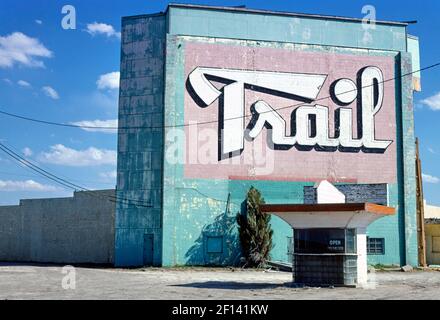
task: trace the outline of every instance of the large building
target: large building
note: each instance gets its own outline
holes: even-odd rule
[[[315,199],[314,185],[323,179],[333,182],[349,202],[372,202],[395,207],[398,214],[378,220],[368,228],[368,260],[370,264],[417,265],[417,240],[414,125],[413,116],[413,91],[420,88],[418,39],[407,34],[407,23],[380,21],[364,24],[361,19],[232,8],[171,4],[164,13],[142,15],[123,18],[119,119],[117,196],[122,199],[136,199],[140,205],[117,202],[115,225],[115,265],[120,266],[161,265],[230,265],[238,263],[241,257],[235,215],[242,210],[247,191],[252,185],[261,192],[267,203],[312,203]],[[277,217],[272,217],[274,247],[271,254],[273,260],[288,261],[293,233],[289,225]]]

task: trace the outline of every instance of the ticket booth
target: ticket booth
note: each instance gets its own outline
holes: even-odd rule
[[[382,217],[395,214],[395,208],[369,203],[323,203],[321,204],[280,204],[264,205],[260,208],[263,212],[276,215],[285,221],[292,227],[294,240],[292,261],[293,277],[293,282],[299,284],[321,286],[333,285],[352,286],[363,286],[368,282],[367,267],[367,250],[366,229],[369,224]]]

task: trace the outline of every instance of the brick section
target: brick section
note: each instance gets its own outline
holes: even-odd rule
[[[383,205],[388,205],[388,199],[387,184],[345,184],[343,185],[335,185],[336,188],[346,196],[346,203],[361,203],[368,202]],[[314,187],[306,186],[304,189],[304,204],[313,204],[317,202],[316,199],[317,199],[316,190]]]

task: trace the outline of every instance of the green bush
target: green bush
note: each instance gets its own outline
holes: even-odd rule
[[[268,260],[270,260],[270,252],[273,247],[272,240],[273,231],[271,228],[270,222],[271,216],[261,212],[260,205],[265,203],[259,191],[253,187],[251,187],[247,194],[246,203],[246,212],[237,214],[237,221],[239,228],[239,236],[242,250],[244,266],[247,267],[263,267]]]

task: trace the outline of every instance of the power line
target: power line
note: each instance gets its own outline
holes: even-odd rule
[[[83,191],[93,192],[94,191],[73,183],[52,173],[38,165],[23,157],[9,147],[0,142],[0,150],[1,150],[13,158],[18,162],[23,165],[27,168],[32,170],[45,177],[50,180],[62,185],[68,188],[76,191],[79,189]],[[182,187],[179,189],[190,190],[194,191],[205,198],[210,200],[227,204],[230,203],[240,206],[239,204],[225,200],[222,200],[212,197],[193,187]],[[141,200],[127,199],[123,198],[119,198],[111,196],[107,196],[107,197],[123,201],[128,201],[141,202]]]
[[[10,172],[0,171],[0,175],[7,175],[12,177],[16,177],[33,178],[39,175],[36,174],[31,172],[31,174],[21,174]],[[71,179],[69,180],[78,182],[87,183],[91,183],[101,185],[105,185],[110,186],[110,185],[114,186],[114,184],[112,183],[101,182],[95,181],[89,181],[83,180]]]
[[[34,171],[48,179],[57,183],[69,189],[72,189],[76,191],[79,189],[82,191],[93,192],[93,191],[70,182],[68,180],[61,178],[34,164],[28,160],[22,157],[6,146],[0,142],[0,149],[5,153],[14,159],[19,163]],[[227,203],[232,203],[239,206],[239,204],[231,202],[224,200],[217,199],[207,195],[196,188],[191,187],[191,188],[186,187],[181,189],[191,190],[196,192],[200,195],[207,199],[214,201],[229,204]],[[111,196],[101,196],[91,193],[90,196],[101,198],[111,198],[107,200],[115,203],[128,201],[133,202],[141,202],[141,200],[135,200],[131,199],[119,198]],[[151,207],[151,205],[149,206],[134,204],[135,206],[146,207]]]
[[[228,200],[223,200],[215,198],[212,197],[207,195],[196,188],[192,187],[177,187],[177,189],[190,190],[194,191],[204,197],[210,200],[217,202],[224,203],[228,204],[231,203],[237,206],[240,206],[240,204],[233,202],[232,202]]]
[[[81,191],[94,192],[91,190],[73,183],[65,179],[61,178],[34,164],[28,160],[22,157],[6,146],[2,143],[0,143],[0,150],[1,150],[21,164],[43,176],[63,186],[76,191],[81,190]],[[143,200],[130,199],[126,198],[121,198],[113,196],[105,196],[110,201],[116,203],[120,203],[131,204],[128,202],[134,202],[133,205],[141,207],[151,207],[151,205],[145,205]],[[103,198],[103,196],[96,195],[92,193],[89,194],[96,197]]]
[[[64,176],[58,172],[54,171],[51,171],[51,173],[55,175],[56,174],[57,176],[73,182],[85,183],[100,184],[104,185],[105,184],[109,185],[111,184],[109,183],[105,183],[94,181],[90,181],[75,179],[69,178],[65,176]],[[49,169],[38,163],[36,161],[32,162],[29,158],[21,156],[21,158],[23,158],[30,163],[32,163],[37,166],[48,171]],[[12,146],[9,145],[8,147],[12,152],[13,150],[16,155],[21,155],[22,153]],[[112,183],[111,185],[114,187],[115,183]],[[35,175],[35,173],[31,172],[32,173]]]
[[[177,128],[216,123],[219,121],[209,121],[179,124],[175,125],[151,126],[111,127],[97,126],[90,126],[78,125],[70,123],[63,123],[45,120],[37,119],[15,114],[0,110],[0,114],[19,119],[42,124],[65,127],[94,130],[122,130],[145,129],[158,129]],[[408,76],[440,66],[440,62],[402,75],[398,77],[394,77],[380,82],[378,83],[384,83]],[[300,103],[261,112],[260,114],[269,113],[275,111],[297,107],[304,105],[306,103]],[[249,115],[240,116],[224,119],[224,121],[229,121],[253,117],[250,113]],[[357,88],[340,93],[341,95],[357,91]],[[332,96],[327,96],[321,98],[315,99],[314,102],[328,99]],[[362,89],[374,86],[375,84],[370,85],[364,86],[360,89]]]

